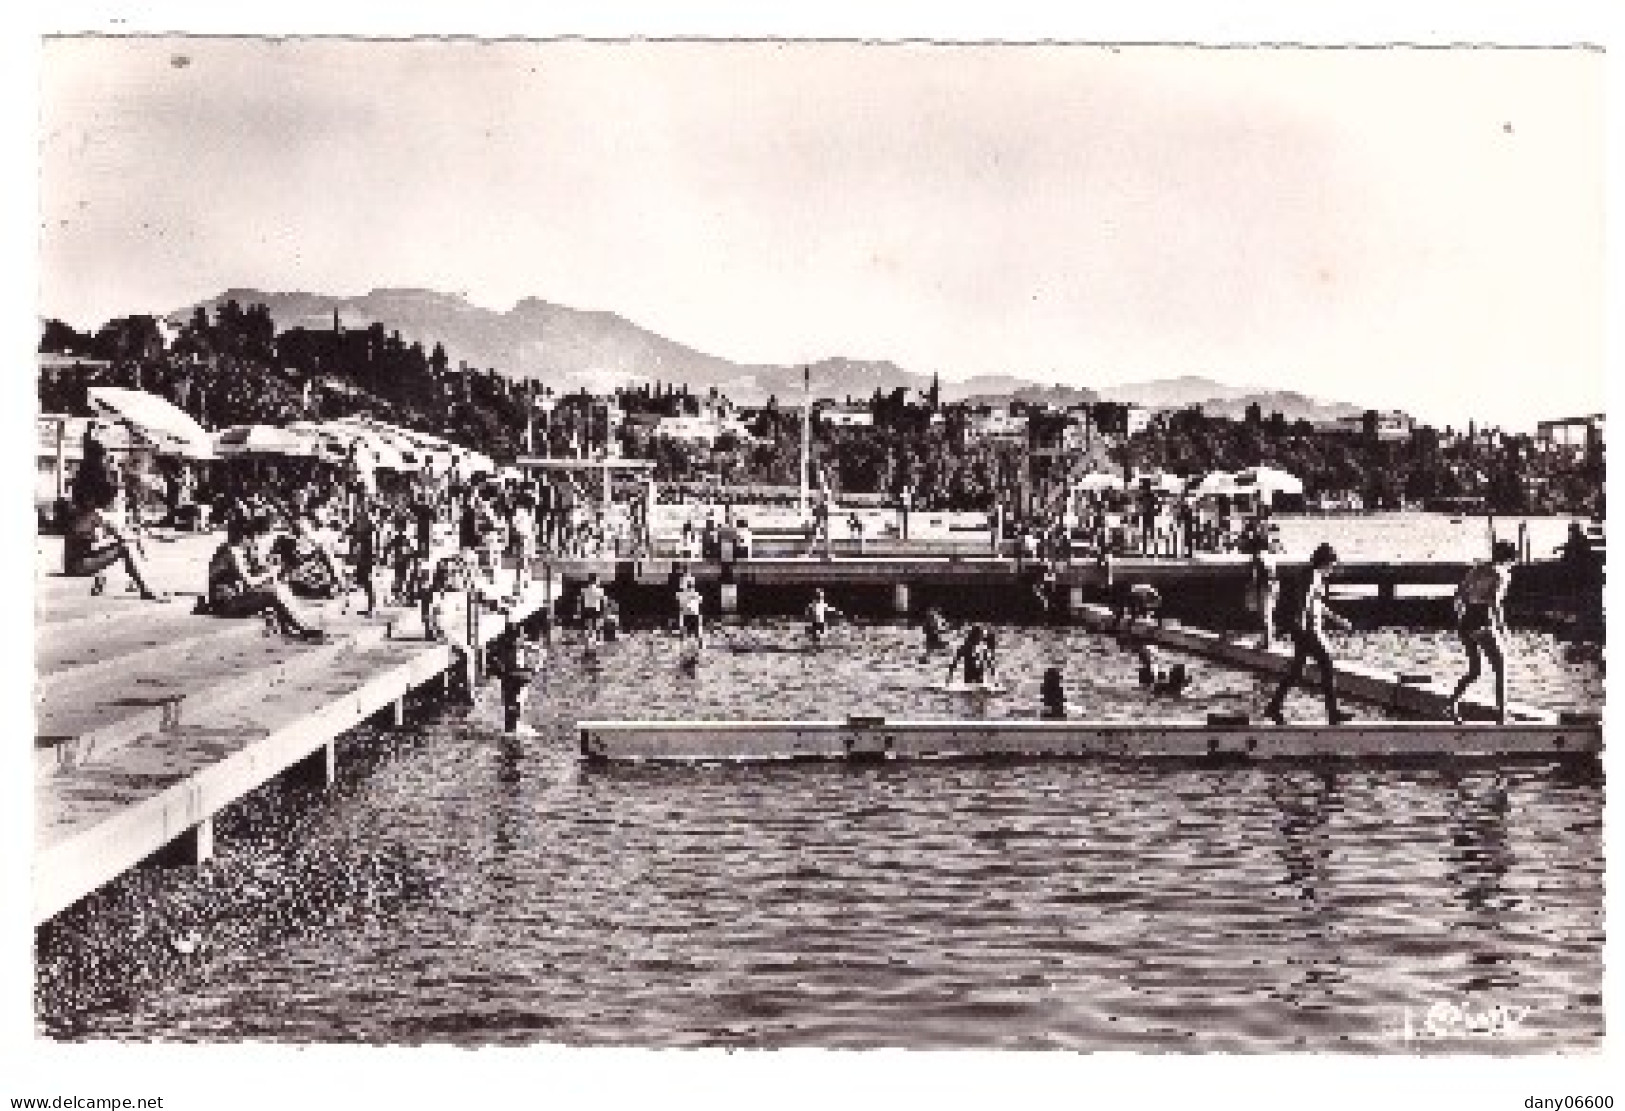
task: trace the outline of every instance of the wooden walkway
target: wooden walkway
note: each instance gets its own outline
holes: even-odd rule
[[[320,646],[269,635],[258,619],[227,620],[192,615],[193,595],[156,605],[122,592],[123,573],[113,573],[113,593],[92,598],[88,581],[50,574],[54,557],[46,543],[36,581],[35,923],[43,922],[106,882],[156,855],[196,862],[212,850],[212,816],[289,768],[331,782],[334,738],[381,712],[402,713],[405,694],[443,674],[453,661],[452,648],[425,641],[416,610],[387,609],[370,618],[344,612],[337,601],[314,607],[331,638]],[[215,539],[186,536],[169,545],[149,542],[160,589],[196,591]],[[544,601],[545,585],[535,584],[507,614],[483,614],[477,637],[484,644],[537,611]]]
[[[1247,722],[1095,722],[1076,720],[898,720],[853,718],[846,721],[587,721],[579,724],[581,754],[592,762],[734,762],[791,760],[936,759],[979,757],[1047,757],[1137,759],[1358,759],[1594,756],[1602,748],[1600,725],[1578,722],[1506,725],[1365,721],[1340,725],[1263,725]]]

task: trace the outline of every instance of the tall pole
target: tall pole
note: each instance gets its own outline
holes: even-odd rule
[[[799,509],[804,514],[808,508],[810,480],[810,366],[804,368],[804,391],[801,426],[800,483]]]

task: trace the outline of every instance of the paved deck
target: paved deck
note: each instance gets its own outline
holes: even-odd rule
[[[311,606],[331,639],[319,646],[269,635],[258,619],[222,619],[190,612],[217,536],[187,536],[148,544],[157,588],[179,593],[172,603],[152,603],[123,592],[123,574],[114,571],[108,595],[90,596],[90,581],[53,574],[60,561],[60,542],[40,541],[36,581],[35,922],[42,922],[118,875],[166,849],[197,859],[208,855],[214,813],[295,766],[330,778],[333,738],[379,713],[401,706],[405,694],[442,674],[453,661],[451,648],[425,640],[416,609],[385,609],[366,619],[335,601]],[[547,595],[538,582],[505,614],[484,614],[477,634],[483,644],[536,611]]]

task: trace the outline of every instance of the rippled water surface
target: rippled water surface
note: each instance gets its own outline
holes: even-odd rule
[[[1597,771],[1549,764],[1201,766],[1077,761],[597,769],[576,762],[573,723],[582,718],[673,716],[835,717],[856,710],[927,716],[1030,713],[1040,667],[1064,663],[1071,695],[1098,717],[1191,717],[1217,705],[1256,706],[1257,681],[1204,666],[1190,699],[1149,701],[1131,685],[1133,662],[1109,642],[1072,629],[1000,630],[1010,696],[974,701],[925,690],[947,661],[922,662],[914,631],[878,625],[841,628],[828,649],[806,653],[798,628],[778,622],[725,630],[693,674],[680,669],[669,637],[635,637],[588,662],[566,645],[533,712],[543,736],[519,743],[493,733],[494,704],[351,748],[345,781],[328,798],[274,791],[223,820],[218,859],[201,874],[138,872],[41,935],[41,1028],[62,1037],[569,1044],[1057,1047],[1084,1050],[1573,1049],[1601,1040],[1602,786]],[[1600,705],[1598,668],[1550,650],[1519,665],[1574,705]],[[1440,1005],[1522,1019],[1493,1044],[1438,1022]],[[1436,647],[1434,662],[1454,666],[1448,640],[1371,634]],[[1290,712],[1316,713],[1307,695]]]

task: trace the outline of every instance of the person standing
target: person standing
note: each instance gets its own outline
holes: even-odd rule
[[[900,491],[899,500],[899,525],[900,539],[908,542],[910,531],[909,527],[914,498],[913,485],[905,483]]]
[[[1260,531],[1252,534],[1246,540],[1251,556],[1249,561],[1247,607],[1256,614],[1261,624],[1261,636],[1257,646],[1261,650],[1267,650],[1274,644],[1276,610],[1279,604],[1280,586],[1279,570],[1265,534]]]
[[[532,637],[522,625],[505,639],[501,656],[498,661],[501,671],[501,689],[504,718],[504,732],[510,736],[531,737],[536,736],[536,731],[522,720],[531,689],[545,662],[548,628],[544,623],[542,640]]]
[[[1307,662],[1312,659],[1319,669],[1328,722],[1335,725],[1351,720],[1352,716],[1340,710],[1337,704],[1334,666],[1323,637],[1324,627],[1329,624],[1344,630],[1351,628],[1350,623],[1327,607],[1328,580],[1338,564],[1338,557],[1330,544],[1321,543],[1311,555],[1310,576],[1300,603],[1292,611],[1289,628],[1294,650],[1289,669],[1269,701],[1263,715],[1277,724],[1285,724],[1283,706],[1286,695],[1302,679]]]
[[[1518,556],[1517,547],[1509,541],[1499,540],[1493,544],[1491,562],[1475,564],[1467,573],[1455,594],[1454,605],[1457,632],[1468,655],[1468,670],[1458,682],[1447,705],[1446,714],[1454,721],[1461,722],[1460,699],[1481,674],[1481,657],[1488,657],[1494,676],[1497,724],[1505,724],[1507,703],[1506,652],[1508,637],[1504,612],[1504,600]]]
[[[366,601],[366,607],[359,616],[370,617],[376,610],[376,600],[374,578],[377,554],[377,535],[378,527],[372,516],[372,509],[366,496],[360,496],[356,503],[356,509],[349,526],[350,558],[354,568],[355,586],[362,591]]]
[[[704,633],[702,615],[702,596],[696,588],[694,578],[690,575],[683,575],[676,593],[680,636],[685,649],[691,642],[696,649],[704,648]]]

